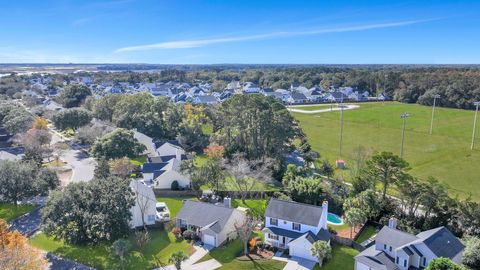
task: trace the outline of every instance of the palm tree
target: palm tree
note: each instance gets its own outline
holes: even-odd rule
[[[365,223],[366,221],[366,215],[364,211],[358,208],[351,208],[345,212],[344,218],[344,222],[350,225],[350,238],[353,239],[353,230],[356,225]]]
[[[321,240],[313,243],[311,250],[311,255],[317,257],[318,259],[319,267],[321,267],[324,259],[330,259],[331,257],[332,249],[330,245],[326,242]]]
[[[175,267],[177,270],[181,270],[181,263],[189,258],[188,257],[188,256],[183,253],[185,252],[181,251],[179,251],[174,253],[173,253],[169,259],[169,263],[173,263]]]
[[[122,239],[118,239],[113,243],[112,248],[115,254],[115,255],[119,256],[121,261],[123,261],[125,253],[128,252],[128,251],[130,247],[130,243],[128,240]]]

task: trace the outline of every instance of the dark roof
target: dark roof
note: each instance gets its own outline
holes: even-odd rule
[[[413,250],[411,251],[415,252],[418,256],[423,257],[423,255],[414,245],[410,245],[412,246],[408,246]]]
[[[407,246],[406,246],[401,249],[409,256],[413,255],[414,254],[411,249]]]
[[[276,227],[267,227],[262,230],[265,232],[286,237],[293,239],[295,239],[303,235],[303,233],[292,231]]]
[[[423,239],[423,243],[438,257],[454,258],[458,254],[466,247],[445,227],[440,227],[435,229],[430,230],[417,234],[417,237]]]
[[[303,93],[293,92],[291,94],[292,99],[297,100],[305,100],[307,99],[305,95]]]
[[[233,208],[227,208],[222,205],[217,206],[213,204],[188,200],[183,203],[184,204],[182,208],[177,215],[176,219],[181,219],[186,221],[190,225],[201,227],[207,227],[215,232],[220,232],[228,221],[234,212],[235,211],[240,211]]]
[[[366,265],[372,269],[381,270],[398,270],[399,268],[394,264],[394,259],[384,252],[375,250],[375,246],[371,246],[365,250],[355,257],[355,260],[362,263]]]
[[[315,206],[313,205],[281,200],[271,198],[266,210],[265,215],[269,217],[291,221],[316,227],[319,224],[323,209],[321,206]]]
[[[262,91],[265,93],[273,93],[274,92],[273,88],[264,88]]]
[[[318,240],[322,240],[328,242],[330,240],[331,236],[330,232],[327,230],[322,228],[317,234],[316,236]]]
[[[419,239],[415,236],[410,234],[396,229],[393,229],[387,226],[384,226],[378,233],[375,238],[375,241],[382,244],[386,244],[392,246],[393,248],[397,248],[405,245]]]
[[[163,162],[161,163],[144,163],[142,166],[142,172],[145,173],[153,173],[160,170],[168,164],[167,162]]]

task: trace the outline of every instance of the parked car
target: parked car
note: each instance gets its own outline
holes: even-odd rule
[[[156,221],[162,222],[171,220],[170,213],[170,212],[165,202],[157,202],[156,205],[156,210],[157,212],[156,217]]]

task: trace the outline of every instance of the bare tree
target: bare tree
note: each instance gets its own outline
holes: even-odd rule
[[[229,174],[235,180],[234,183],[240,194],[242,202],[245,203],[246,196],[252,191],[253,191],[257,184],[262,183],[267,183],[272,181],[272,170],[273,160],[269,159],[259,160],[248,160],[243,156],[239,154],[235,154],[231,160],[224,160],[223,167]]]
[[[367,160],[371,157],[372,153],[372,150],[363,146],[360,145],[354,149],[352,153],[352,160],[351,173],[354,178],[360,176],[360,172],[365,168]]]
[[[113,160],[111,164],[111,168],[112,174],[125,178],[129,177],[135,166],[133,165],[127,157],[122,158]]]
[[[243,222],[235,223],[234,225],[238,236],[242,241],[244,248],[244,256],[248,256],[249,252],[248,251],[248,245],[250,238],[252,235],[255,227],[259,222],[255,217],[249,214],[248,214],[246,218]]]

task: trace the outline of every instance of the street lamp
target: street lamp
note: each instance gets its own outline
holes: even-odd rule
[[[478,102],[474,102],[474,104],[476,107],[475,115],[474,118],[473,129],[471,145],[471,150],[475,149],[474,148],[475,138],[476,126],[478,110],[480,105],[480,101],[476,101]]]
[[[437,94],[433,96],[434,100],[432,110],[432,114],[430,130],[429,134],[432,135],[433,129],[434,120],[434,116],[436,104],[436,99],[441,97]]]
[[[402,136],[401,146],[400,157],[403,158],[403,152],[404,144],[405,134],[406,120],[409,116],[409,114],[405,112],[406,113],[401,114],[401,119],[403,119]]]

